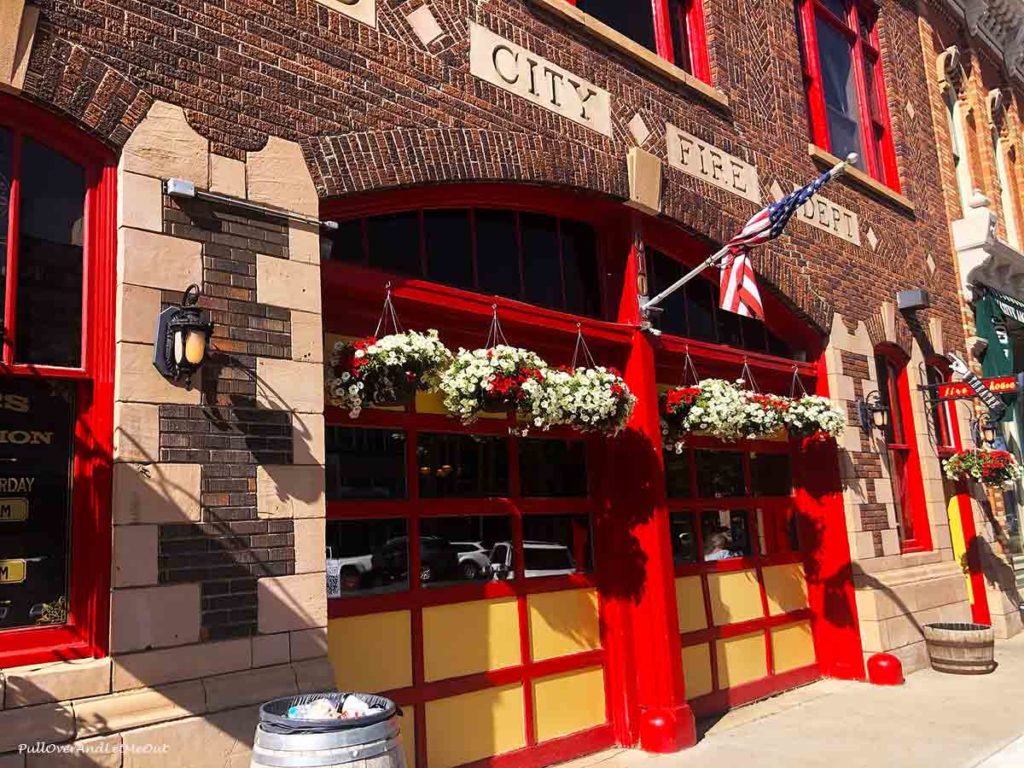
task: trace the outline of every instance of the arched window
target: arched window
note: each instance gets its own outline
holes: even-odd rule
[[[962,212],[968,211],[973,190],[973,186],[967,149],[960,101],[957,93],[948,87],[943,93],[943,100],[945,108],[955,170],[957,185]]]
[[[69,126],[15,98],[0,94],[0,314],[2,345],[0,360],[0,668],[55,657],[46,649],[59,648],[62,657],[86,656],[103,651],[109,566],[109,510],[110,436],[112,432],[114,286],[114,166],[106,151]]]
[[[889,408],[889,421],[885,436],[889,471],[893,494],[893,500],[901,547],[904,552],[924,550],[931,548],[931,537],[925,502],[916,431],[913,418],[906,359],[888,350],[877,350],[875,356],[878,390],[881,402]]]
[[[955,450],[958,443],[958,426],[956,422],[955,401],[941,401],[938,396],[938,386],[950,380],[950,370],[948,364],[941,360],[933,360],[926,365],[925,369],[927,381],[929,388],[929,408],[930,424],[937,450],[941,456],[951,453]]]

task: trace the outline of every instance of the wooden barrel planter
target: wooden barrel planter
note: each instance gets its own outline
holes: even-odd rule
[[[406,768],[398,721],[399,712],[392,701],[377,696],[356,694],[367,703],[383,709],[381,713],[349,720],[291,720],[284,715],[289,706],[311,702],[317,698],[328,698],[339,705],[347,694],[325,693],[278,699],[263,705],[255,736],[250,768]]]
[[[950,622],[928,624],[924,625],[923,630],[931,665],[936,671],[957,674],[986,674],[992,672],[996,666],[994,659],[994,632],[991,626],[964,622]]]

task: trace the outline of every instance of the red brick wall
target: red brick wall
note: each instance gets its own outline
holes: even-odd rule
[[[376,31],[309,0],[225,0],[221,2],[98,0],[85,4],[39,0],[43,15],[40,42],[33,55],[27,94],[73,116],[114,145],[123,142],[126,128],[152,97],[182,106],[192,126],[211,141],[214,152],[235,157],[260,148],[271,134],[300,142],[321,196],[429,181],[511,179],[564,185],[626,196],[627,122],[639,111],[653,134],[646,147],[665,157],[664,124],[667,120],[758,167],[765,199],[773,181],[785,190],[819,171],[807,154],[808,130],[791,0],[705,0],[714,85],[729,97],[730,109],[718,109],[642,69],[633,61],[526,3],[438,0],[428,3],[445,34],[424,48],[403,17],[421,1],[379,0]],[[766,280],[824,329],[838,310],[848,319],[868,320],[899,289],[922,286],[933,294],[931,314],[943,316],[948,349],[962,348],[947,223],[916,10],[901,3],[885,3],[881,10],[880,35],[902,190],[917,207],[912,215],[843,182],[829,187],[826,196],[860,214],[862,236],[870,226],[881,240],[877,249],[855,247],[801,223],[792,224],[787,237],[758,253],[756,264]],[[469,17],[611,92],[613,137],[605,137],[478,80],[469,74],[467,21]],[[682,225],[717,242],[729,237],[753,211],[749,203],[667,168],[664,211]],[[914,332],[898,318],[901,340]],[[925,264],[930,252],[938,266],[933,274]]]

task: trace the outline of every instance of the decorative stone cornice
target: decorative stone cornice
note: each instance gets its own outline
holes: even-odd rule
[[[980,191],[975,191],[970,208],[962,219],[952,222],[953,243],[958,259],[961,278],[961,288],[967,300],[972,300],[977,286],[984,285],[1024,300],[1024,254],[997,238],[997,216],[990,206],[990,202]]]
[[[954,15],[962,19],[971,35],[980,40],[991,50],[1002,63],[1007,74],[1018,86],[1024,88],[1024,0],[941,0]]]

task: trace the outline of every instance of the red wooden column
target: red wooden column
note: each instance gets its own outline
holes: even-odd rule
[[[609,472],[605,472],[607,507],[597,527],[597,544],[604,556],[600,562],[611,566],[598,582],[608,621],[628,621],[629,627],[609,627],[612,642],[626,651],[634,675],[624,690],[613,691],[612,701],[627,702],[626,718],[613,716],[618,734],[623,732],[623,719],[633,741],[649,752],[672,752],[696,744],[695,720],[685,698],[678,619],[676,606],[658,410],[654,350],[648,335],[639,330],[639,308],[637,298],[638,258],[634,248],[626,269],[619,321],[636,326],[623,376],[638,400],[627,430],[608,443]]]

